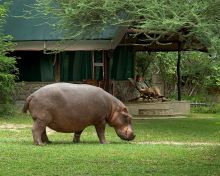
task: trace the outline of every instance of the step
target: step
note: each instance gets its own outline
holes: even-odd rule
[[[170,115],[172,116],[147,116],[143,117],[141,116],[137,116],[133,117],[132,121],[133,120],[144,120],[159,119],[159,120],[162,119],[160,120],[167,119],[177,119],[188,118],[185,116],[174,116]]]
[[[161,116],[165,115],[168,115],[173,114],[173,109],[166,108],[162,108],[158,109],[160,108],[157,108],[153,109],[138,109],[138,115],[148,115],[146,116],[153,115],[163,115]]]

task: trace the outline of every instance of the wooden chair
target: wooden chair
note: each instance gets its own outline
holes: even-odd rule
[[[141,95],[133,100],[137,100],[141,98],[144,100],[142,101],[146,100],[150,101],[155,100],[167,101],[167,99],[162,95],[158,93],[159,89],[155,87],[151,87],[153,88],[149,87],[149,86],[144,80],[145,85],[146,83],[146,88],[150,89],[149,90],[149,93],[148,91],[144,92],[139,89],[137,85],[135,80],[131,78],[128,78],[128,79],[130,82],[134,87],[140,94]]]
[[[151,95],[143,93],[138,87],[135,80],[131,78],[128,78],[128,79],[133,86],[140,94],[140,96],[135,98],[135,99],[132,100],[137,100],[141,98],[142,98],[144,102],[144,100],[149,100],[147,101],[152,100],[153,100],[153,97]],[[146,86],[148,87],[147,83]]]

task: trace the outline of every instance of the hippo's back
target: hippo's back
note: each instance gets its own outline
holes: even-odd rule
[[[32,117],[41,118],[41,120],[47,120],[48,126],[55,130],[65,132],[69,132],[79,130],[84,127],[95,123],[101,119],[105,118],[111,114],[111,102],[109,94],[100,88],[84,84],[57,83],[42,87],[31,95],[32,99],[29,105],[29,110],[32,116]]]

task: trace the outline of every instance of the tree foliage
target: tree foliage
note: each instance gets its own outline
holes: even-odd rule
[[[182,77],[181,84],[184,96],[187,97],[194,96],[198,94],[204,93],[211,89],[219,89],[220,85],[220,74],[218,70],[220,70],[220,61],[212,58],[209,54],[205,53],[195,52],[182,52],[181,79]],[[167,90],[171,93],[176,91],[176,63],[177,53],[158,53],[156,56],[155,63],[159,69],[160,77],[162,78],[166,85]]]
[[[155,53],[143,52],[136,52],[135,65],[135,72],[136,76],[137,74],[145,78],[146,79],[148,79],[152,77],[152,68],[151,70],[152,65],[155,61],[155,55],[156,57]]]
[[[209,50],[216,53],[219,49],[220,43],[219,39],[220,35],[219,29],[220,29],[220,0],[139,0],[125,0],[121,1],[117,0],[82,0],[78,1],[74,0],[37,0],[35,9],[47,18],[51,18],[58,17],[57,24],[54,25],[60,30],[65,31],[70,35],[75,36],[81,34],[88,29],[93,29],[93,33],[99,31],[107,25],[126,25],[135,28],[140,29],[145,32],[153,31],[163,35],[167,33],[180,34],[190,45],[192,37],[195,37],[201,41],[204,45],[208,46]],[[154,39],[157,40],[158,36]],[[78,29],[77,31],[72,29]]]
[[[15,65],[16,63],[15,58],[9,57],[7,57],[8,52],[12,50],[13,46],[14,45],[10,42],[11,36],[9,36],[3,35],[3,24],[4,26],[6,15],[7,17],[8,8],[10,4],[10,2],[0,3],[0,103],[6,105],[5,107],[4,105],[4,111],[6,110],[5,108],[7,108],[7,104],[11,103],[12,101],[12,97],[15,86],[15,81],[17,70],[16,66]],[[1,105],[0,111],[2,111],[3,109],[2,110],[3,105]]]
[[[200,101],[207,101],[208,93],[215,93],[215,94],[220,92],[220,60],[212,58],[208,53],[196,52],[182,52],[181,77],[181,87],[184,98],[191,99],[196,99]],[[172,97],[176,96],[177,88],[177,79],[176,68],[177,52],[161,52],[155,53],[137,52],[135,60],[135,68],[136,74],[142,75],[149,84],[153,85],[151,78],[153,74],[159,74],[160,79],[162,80],[165,85],[166,93],[167,96]]]

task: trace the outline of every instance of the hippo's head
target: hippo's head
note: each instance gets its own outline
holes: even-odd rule
[[[121,139],[131,141],[129,140],[133,140],[135,137],[131,124],[131,120],[132,118],[130,114],[128,113],[127,108],[123,108],[122,110],[114,112],[110,123],[108,124],[114,128],[117,134]]]

